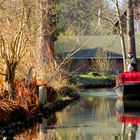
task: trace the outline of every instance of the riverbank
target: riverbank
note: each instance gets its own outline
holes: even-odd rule
[[[54,91],[53,92],[52,94],[51,92],[48,94],[48,103],[42,106],[41,111],[38,105],[35,105],[30,111],[29,107],[30,108],[28,105],[28,109],[21,104],[17,104],[19,103],[15,101],[10,101],[6,99],[1,100],[0,103],[0,137],[2,137],[7,136],[11,138],[12,137],[16,134],[14,133],[20,132],[27,128],[32,127],[36,122],[40,122],[40,110],[43,115],[43,117],[48,118],[49,118],[49,116],[57,111],[61,110],[74,101],[79,99],[80,97],[80,95],[71,88],[67,87],[63,87],[58,91],[56,91],[52,88],[47,88],[51,91]],[[59,93],[59,96],[52,96],[53,93]],[[55,99],[52,98],[56,97],[55,98]],[[61,96],[60,94],[61,92]],[[50,94],[50,98],[49,96]],[[52,102],[53,101],[55,102]]]
[[[79,100],[80,96],[80,94],[76,92],[72,89],[67,87],[62,87],[64,88],[60,89],[61,95],[60,93],[54,104],[50,103],[45,104],[43,107],[43,115],[45,118],[49,118],[50,115],[65,108],[67,106],[74,102],[74,101]]]
[[[17,81],[17,86],[20,87],[17,91],[21,94],[19,95],[18,93],[16,100],[11,102],[12,101],[1,100],[0,111],[0,117],[1,115],[0,122],[0,136],[13,136],[16,132],[21,131],[26,128],[28,128],[34,125],[35,123],[40,121],[40,117],[44,116],[45,118],[49,118],[49,116],[57,111],[61,110],[74,101],[79,99],[81,97],[80,96],[76,90],[69,86],[60,88],[59,90],[55,90],[54,88],[50,87],[46,87],[47,89],[47,102],[45,105],[41,105],[41,106],[37,103],[39,94],[38,93],[38,88],[36,85],[36,81],[33,81],[33,82],[30,87],[32,87],[32,89],[25,88],[21,81]],[[88,73],[90,74],[76,76],[71,78],[70,82],[75,84],[79,86],[77,87],[84,88],[88,88],[107,87],[113,87],[115,84],[115,76],[102,77],[98,75],[93,75],[92,73]]]
[[[70,82],[77,84],[79,87],[88,88],[93,88],[108,87],[114,87],[115,85],[115,75],[109,75],[106,77],[101,76],[95,73],[87,73],[89,74],[84,74],[72,76],[70,78]]]

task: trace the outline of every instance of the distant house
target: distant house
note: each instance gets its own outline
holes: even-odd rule
[[[65,36],[60,36],[58,39],[58,40],[55,45],[56,46],[55,50],[57,55],[62,59],[66,59],[70,62],[65,65],[68,67],[70,72],[83,73],[89,72],[93,70],[91,70],[91,65],[94,65],[94,60],[99,58],[96,55],[98,48],[106,48],[108,56],[109,59],[114,60],[115,60],[115,62],[110,68],[112,72],[112,73],[116,73],[118,71],[123,71],[123,64],[122,57],[121,46],[120,37],[117,35],[112,35],[108,36]],[[140,42],[138,38],[140,38],[140,37],[138,34],[136,37],[136,46],[137,56],[139,56],[140,54]]]

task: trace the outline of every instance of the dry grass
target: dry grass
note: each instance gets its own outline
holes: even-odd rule
[[[17,103],[15,102],[11,102],[6,100],[2,100],[1,102],[0,100],[0,125],[1,123],[0,127],[1,126],[15,122],[22,121],[20,120],[24,121],[29,117],[31,116],[30,112],[28,111],[30,110],[28,110],[22,106],[21,105],[17,105]]]
[[[36,84],[36,79],[32,79],[30,82],[30,86],[29,87],[25,87],[24,82],[25,81],[17,79],[15,83],[16,87],[16,95],[14,100],[11,100],[10,97],[2,98],[0,101],[0,126],[1,126],[15,122],[22,121],[24,121],[30,117],[36,114],[38,110],[38,96]]]
[[[16,86],[16,97],[15,101],[19,104],[21,104],[25,107],[30,110],[34,108],[32,107],[38,106],[38,90],[36,84],[36,80],[35,78],[30,81],[30,84],[27,88],[24,84],[24,80],[17,79],[15,84]]]

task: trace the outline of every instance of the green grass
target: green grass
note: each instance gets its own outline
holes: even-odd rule
[[[84,86],[87,87],[85,86],[89,87],[88,86],[94,87],[103,86],[107,86],[115,82],[115,75],[108,75],[105,77],[101,76],[96,73],[90,72],[90,73],[78,75],[78,76],[73,77],[73,78],[72,82],[73,81],[81,84],[78,85]]]

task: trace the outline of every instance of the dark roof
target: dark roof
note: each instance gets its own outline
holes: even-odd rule
[[[74,52],[74,51],[70,53],[70,57],[68,58],[75,59],[88,59],[98,57],[100,56],[96,56],[96,54],[99,48],[95,48],[93,49],[82,49],[76,52]],[[122,58],[122,55],[120,55],[110,51],[106,51],[106,56],[109,58]],[[63,57],[64,59],[68,54],[68,52],[64,52],[64,53],[59,54],[59,56]]]

